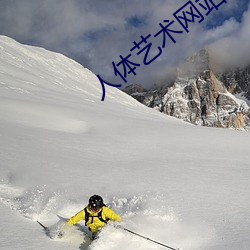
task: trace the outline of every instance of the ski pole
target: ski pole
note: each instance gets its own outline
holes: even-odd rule
[[[42,224],[42,223],[37,220],[37,223],[43,227],[45,231],[49,229],[48,228]]]
[[[178,248],[174,248],[161,243],[156,241],[144,236],[130,230],[125,228],[121,228],[124,230],[130,233],[145,239],[152,242],[167,248],[173,250],[181,250]]]

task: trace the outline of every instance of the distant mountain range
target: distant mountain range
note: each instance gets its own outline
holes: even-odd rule
[[[219,71],[212,62],[208,50],[203,49],[186,59],[176,71],[176,77],[172,84],[161,85],[155,86],[148,90],[141,85],[137,84],[133,84],[126,87],[123,91],[132,96],[140,102],[159,111],[197,125],[216,127],[242,129],[250,129],[250,110],[249,106],[250,100],[250,67]]]

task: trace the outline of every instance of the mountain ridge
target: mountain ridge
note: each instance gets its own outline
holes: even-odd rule
[[[210,59],[210,54],[208,49],[202,49],[186,59],[176,70],[176,78],[170,86],[168,85],[155,86],[149,90],[142,89],[140,85],[134,85],[126,87],[123,91],[129,94],[145,105],[168,115],[176,117],[196,125],[215,127],[242,129],[249,129],[250,125],[250,110],[247,103],[250,96],[250,66],[245,69],[238,69],[222,72],[215,72],[213,65]],[[242,100],[243,97],[247,100]]]

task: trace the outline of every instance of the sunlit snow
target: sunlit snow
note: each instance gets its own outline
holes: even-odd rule
[[[106,86],[106,100],[101,103],[102,89],[96,76],[85,68],[62,55],[34,47],[24,46],[9,38],[0,35],[0,201],[1,221],[0,248],[5,250],[22,249],[31,249],[134,250],[141,249],[146,250],[163,249],[163,247],[131,234],[110,224],[101,233],[99,238],[92,243],[85,234],[84,222],[69,229],[62,239],[50,239],[36,221],[37,219],[51,228],[65,221],[61,217],[68,218],[83,208],[87,204],[89,196],[96,194],[102,195],[106,204],[123,217],[122,226],[167,245],[185,250],[250,250],[250,158],[249,153],[250,137],[249,132],[201,127],[194,126],[145,107],[118,89]]]

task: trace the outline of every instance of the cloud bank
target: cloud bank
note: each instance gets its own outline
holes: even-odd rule
[[[248,62],[249,56],[246,52],[249,48],[250,29],[248,25],[250,21],[250,11],[247,7],[248,0],[239,1],[235,0],[230,0],[220,6],[218,11],[214,9],[205,19],[202,23],[195,22],[189,25],[189,33],[176,34],[172,33],[177,43],[173,43],[167,36],[165,47],[159,57],[148,66],[143,64],[143,54],[131,57],[131,61],[142,65],[135,70],[136,75],[128,74],[126,85],[119,76],[115,76],[112,62],[119,63],[120,55],[124,57],[128,56],[135,42],[139,43],[142,36],[152,35],[147,43],[152,42],[152,46],[149,53],[149,59],[160,53],[158,48],[163,42],[163,35],[153,36],[162,29],[159,24],[168,25],[162,20],[174,20],[173,13],[185,4],[187,0],[105,0],[49,0],[39,1],[27,0],[17,1],[1,0],[0,5],[0,33],[11,37],[21,42],[44,47],[48,49],[62,53],[76,60],[95,73],[100,75],[106,80],[116,84],[122,84],[122,88],[131,83],[141,83],[148,87],[156,82],[168,80],[168,74],[179,62],[199,49],[210,46],[214,54],[218,55],[220,62],[229,63],[233,61],[243,64]],[[178,30],[183,30],[176,20],[173,29]],[[216,4],[222,0],[214,0]],[[201,4],[205,0],[200,0]]]
[[[214,33],[218,33],[219,35],[224,32],[227,33],[218,39],[214,39],[214,42],[210,44],[211,51],[219,65],[224,65],[224,67],[243,67],[250,64],[250,25],[249,27],[250,21],[250,10],[249,8],[244,12],[242,20],[239,24],[233,17],[229,20],[224,22],[223,25],[213,30]]]

